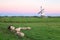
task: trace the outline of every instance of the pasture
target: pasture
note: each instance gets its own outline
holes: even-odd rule
[[[60,18],[46,18],[32,17],[0,17],[0,40],[60,40]],[[29,27],[27,26],[31,27],[31,30],[23,30],[21,31],[25,33],[25,37],[22,38],[18,36],[14,33],[10,31],[7,29],[9,25],[12,25],[16,27]]]

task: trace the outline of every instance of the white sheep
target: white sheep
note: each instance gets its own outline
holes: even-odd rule
[[[17,31],[20,32],[22,30],[30,30],[32,28],[28,27],[20,27],[18,28],[15,29],[16,33]]]
[[[24,37],[25,34],[21,32],[18,32],[17,30],[16,34],[21,37]]]

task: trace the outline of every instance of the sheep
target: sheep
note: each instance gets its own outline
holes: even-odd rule
[[[15,27],[11,25],[8,27],[9,30],[14,31],[15,29]]]
[[[18,28],[15,29],[16,33],[17,31],[20,32],[22,30],[30,30],[32,28],[28,27],[20,27]]]
[[[19,31],[20,32],[22,30],[30,30],[32,28],[28,27],[23,27],[15,28],[15,27],[11,25],[7,28],[12,31],[17,31],[15,32]]]
[[[25,34],[21,32],[18,32],[17,30],[16,34],[21,37],[24,37]]]

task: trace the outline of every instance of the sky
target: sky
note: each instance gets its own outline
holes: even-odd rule
[[[37,14],[40,10],[40,6],[42,6],[45,10],[44,9],[45,15],[50,16],[60,16],[60,0],[0,0],[0,16],[40,16],[42,14]]]

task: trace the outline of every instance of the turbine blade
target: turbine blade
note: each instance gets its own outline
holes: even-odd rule
[[[37,13],[40,14],[42,12],[40,11]]]

